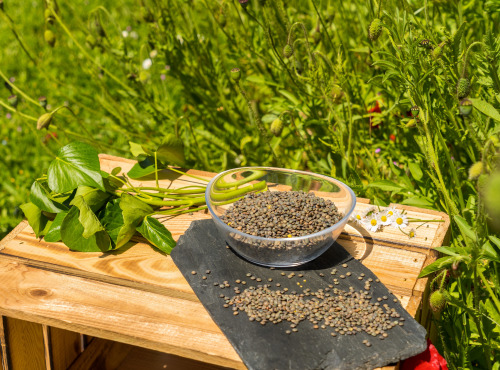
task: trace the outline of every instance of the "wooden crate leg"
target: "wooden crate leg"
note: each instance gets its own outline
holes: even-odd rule
[[[0,315],[0,357],[2,368],[4,370],[9,370],[8,359],[7,347],[6,338],[6,334],[4,328],[4,317]]]
[[[34,323],[7,317],[3,317],[1,331],[4,336],[2,339],[2,350],[5,348],[2,358],[4,363],[4,369],[13,370],[22,370],[26,369],[35,370],[47,370],[46,366],[43,334],[42,325]]]

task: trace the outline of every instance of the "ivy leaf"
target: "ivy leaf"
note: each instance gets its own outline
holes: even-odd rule
[[[162,143],[157,150],[157,159],[165,164],[174,164],[182,166],[185,165],[184,145],[181,139],[177,138],[174,134],[168,134],[164,139]]]
[[[102,191],[98,189],[87,186],[79,186],[76,191],[74,198],[81,196],[85,202],[89,206],[92,211],[96,212],[102,207],[103,207],[110,195],[109,193]],[[70,204],[74,203],[72,201]],[[107,182],[107,180],[104,181]]]
[[[75,206],[80,210],[78,219],[83,227],[84,229],[82,233],[82,236],[87,239],[91,236],[100,231],[106,230],[101,224],[100,221],[81,195],[76,195],[71,204]]]
[[[485,101],[480,99],[475,98],[471,98],[469,99],[473,102],[473,106],[479,111],[489,117],[497,121],[500,121],[500,114],[492,105]]]
[[[166,254],[170,254],[176,243],[172,237],[170,231],[161,223],[155,218],[150,216],[146,216],[141,225],[137,229],[141,234],[145,238],[153,245]]]
[[[34,204],[30,202],[22,205],[20,207],[27,219],[30,225],[35,233],[36,237],[39,237],[43,235],[43,232],[49,220],[42,212],[43,211]]]
[[[100,165],[97,151],[90,145],[80,142],[74,142],[65,146],[58,151],[56,159],[51,162],[47,172],[48,180],[48,184],[51,190],[60,193],[70,191],[82,185],[99,188],[104,191],[103,179],[100,170]]]
[[[67,207],[50,199],[49,192],[40,182],[36,181],[31,185],[30,195],[30,199],[32,203],[42,210],[51,213],[59,213],[63,211],[68,209]]]
[[[126,226],[124,222],[122,210],[120,207],[120,203],[121,199],[114,199],[113,201],[108,203],[102,215],[101,222],[105,228],[114,244],[116,249],[117,249],[126,244],[136,232],[135,226],[131,225]]]
[[[61,240],[61,227],[62,223],[68,212],[64,211],[57,214],[55,218],[52,223],[50,228],[44,237],[45,241],[50,243],[57,242]]]
[[[448,257],[444,257],[440,258],[434,262],[424,268],[420,273],[418,277],[419,278],[420,278],[424,277],[449,266],[454,262],[455,258],[456,257],[450,256],[446,256]]]
[[[148,157],[144,160],[136,163],[127,174],[127,176],[133,179],[138,179],[149,175],[155,173],[154,157]],[[158,170],[163,169],[160,165],[158,166]]]
[[[88,238],[83,237],[84,227],[79,221],[80,211],[76,206],[73,206],[63,220],[60,231],[63,243],[67,245],[70,250],[85,252],[104,252],[112,249],[111,241],[108,235],[105,231],[100,231],[92,235]]]
[[[129,141],[130,149],[131,154],[135,157],[139,157],[141,155],[147,154],[146,153],[143,148],[143,146],[137,143]]]
[[[120,229],[117,237],[116,248],[119,248],[128,242],[135,232],[138,225],[140,224],[144,217],[153,213],[153,208],[135,197],[125,193],[120,199],[119,206],[122,211],[123,225]]]

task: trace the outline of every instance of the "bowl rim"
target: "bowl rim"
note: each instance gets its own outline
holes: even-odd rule
[[[339,228],[341,224],[345,225],[353,212],[357,202],[356,196],[353,190],[347,185],[341,181],[332,177],[312,172],[277,167],[257,166],[249,166],[245,167],[240,167],[231,169],[221,172],[211,179],[207,186],[205,193],[205,201],[208,209],[213,219],[229,232],[231,232],[256,240],[272,242],[289,242],[305,240],[320,236],[327,233],[330,233]],[[301,236],[286,238],[268,238],[245,233],[231,227],[222,221],[212,208],[209,195],[211,189],[216,180],[230,172],[240,171],[238,170],[272,170],[284,172],[290,172],[300,174],[317,176],[325,179],[331,182],[337,182],[344,186],[352,198],[352,204],[349,210],[345,212],[344,217],[333,225],[315,233]]]

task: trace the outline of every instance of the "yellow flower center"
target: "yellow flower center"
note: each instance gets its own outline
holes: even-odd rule
[[[372,226],[376,226],[377,224],[377,220],[376,219],[372,219],[370,222]]]
[[[403,224],[403,219],[400,217],[396,219],[396,223],[399,225]]]
[[[392,211],[388,211],[387,213],[390,217],[391,215],[392,217],[393,213]]]
[[[414,231],[410,231],[409,234],[410,238],[416,237],[415,236],[415,232]]]
[[[382,214],[381,219],[384,223],[385,222],[387,221],[387,216],[383,215]]]
[[[361,220],[361,216],[358,214],[357,216],[356,214],[356,219],[359,220]]]

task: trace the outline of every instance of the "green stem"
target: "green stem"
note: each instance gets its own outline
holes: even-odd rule
[[[157,190],[159,188],[158,171],[158,164],[157,157],[157,153],[155,150],[154,154],[155,164],[155,180]]]
[[[492,290],[489,284],[489,283],[480,269],[478,268],[477,270],[478,274],[491,297],[495,304],[497,311],[500,312],[500,301]]]
[[[0,71],[0,75],[4,80],[12,89],[18,93],[24,98],[28,101],[36,105],[36,106],[41,108],[41,107],[38,102],[29,96],[21,90],[9,80],[1,70]]]

